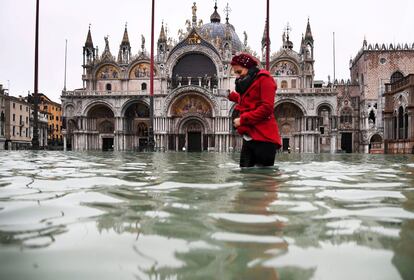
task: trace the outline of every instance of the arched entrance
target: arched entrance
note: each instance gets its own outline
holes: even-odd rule
[[[150,124],[149,108],[148,105],[140,101],[136,101],[127,105],[124,116],[125,145],[126,150],[136,150],[141,151],[145,150],[148,144],[148,132]]]
[[[384,153],[383,144],[383,140],[380,134],[375,134],[371,137],[369,145],[369,153],[375,154]]]
[[[301,143],[303,143],[303,139],[301,137],[301,132],[303,124],[304,114],[302,110],[295,104],[290,102],[283,102],[276,106],[274,110],[274,114],[276,119],[278,123],[280,133],[282,140],[282,150],[284,151],[291,152],[289,151],[299,152],[303,151],[303,147],[301,147]]]
[[[109,151],[114,150],[114,140],[115,120],[113,111],[105,104],[97,104],[90,109],[87,114],[87,125],[86,130],[94,132],[92,134],[87,136],[87,149],[92,150],[98,150]]]
[[[195,119],[190,119],[183,124],[183,128],[182,129],[184,133],[185,137],[185,147],[188,152],[200,152],[204,149],[202,149],[203,145],[203,135],[205,130],[203,125],[199,120]]]
[[[172,104],[169,111],[169,116],[172,120],[175,128],[174,133],[169,135],[169,149],[171,150],[184,151],[182,150],[191,151],[198,151],[207,150],[214,140],[214,135],[207,134],[209,131],[208,127],[211,127],[213,113],[212,112],[212,106],[205,97],[197,93],[189,93],[177,98]]]
[[[318,113],[318,125],[319,125],[318,129],[320,134],[319,141],[319,147],[320,152],[333,152],[335,149],[335,143],[331,143],[332,139],[331,136],[331,132],[332,130],[335,126],[335,118],[332,117],[332,111],[330,106],[326,104],[321,104],[323,105],[319,106],[317,111]]]

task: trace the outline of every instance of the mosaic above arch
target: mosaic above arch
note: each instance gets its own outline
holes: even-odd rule
[[[182,97],[173,103],[171,110],[171,115],[175,117],[181,117],[189,113],[196,113],[201,115],[205,117],[212,117],[212,109],[209,103],[203,98],[201,96],[189,94]]]
[[[273,65],[270,71],[273,74],[277,76],[287,76],[298,75],[299,73],[298,69],[296,65],[290,61],[286,60],[282,60]]]
[[[150,77],[150,64],[145,62],[141,63],[140,63],[134,66],[130,72],[129,77],[131,79],[133,79],[145,77]],[[156,70],[154,67],[154,77],[156,74]]]
[[[101,67],[97,72],[96,78],[99,80],[116,79],[120,78],[119,77],[119,71],[116,66],[110,65],[105,65]]]

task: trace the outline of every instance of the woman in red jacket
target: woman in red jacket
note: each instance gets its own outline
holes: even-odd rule
[[[235,74],[238,76],[235,82],[236,86],[236,91],[231,92],[228,96],[229,100],[237,103],[235,110],[239,112],[239,117],[234,119],[233,123],[238,132],[243,138],[243,142],[240,160],[240,167],[267,166],[273,166],[276,152],[281,146],[281,141],[277,124],[273,112],[276,89],[276,84],[273,78],[267,70],[259,70],[257,60],[246,52],[233,57],[231,63]]]

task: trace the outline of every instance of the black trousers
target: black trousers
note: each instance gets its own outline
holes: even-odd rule
[[[249,141],[243,140],[242,148],[240,158],[240,167],[266,166],[273,166],[275,159],[275,155],[279,145],[269,142],[255,141],[253,140]]]

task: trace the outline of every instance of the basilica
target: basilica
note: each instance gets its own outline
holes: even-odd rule
[[[390,81],[392,75],[414,73],[414,46],[391,49],[368,45],[365,41],[360,52],[350,63],[351,79],[347,81],[331,81],[326,85],[314,80],[314,41],[308,18],[300,44],[295,48],[289,37],[289,27],[283,34],[279,49],[270,56],[270,71],[278,85],[274,110],[283,142],[282,150],[297,153],[384,152],[384,130],[381,113],[384,105],[383,98],[384,85]],[[196,6],[194,2],[191,20],[187,21],[185,29],[180,31],[176,39],[169,38],[162,23],[156,47],[154,73],[154,137],[156,150],[168,151],[214,151],[221,152],[236,151],[241,148],[241,139],[233,129],[234,104],[226,99],[228,92],[234,89],[235,76],[230,65],[231,57],[238,52],[253,52],[247,43],[247,34],[242,42],[229,20],[229,14],[223,21],[216,5],[207,24],[197,19]],[[132,53],[126,25],[117,56],[113,55],[109,47],[109,39],[105,36],[105,48],[100,55],[93,42],[90,28],[83,49],[83,88],[71,91],[63,91],[61,96],[64,120],[63,136],[65,148],[78,151],[89,150],[143,150],[147,146],[150,123],[150,100],[149,95],[150,73],[150,58],[145,49],[145,38],[142,37],[142,44],[138,53]],[[390,62],[395,54],[404,52],[405,57],[401,64]],[[263,35],[262,45],[261,68],[265,63],[266,39]],[[378,62],[375,74],[367,65],[367,57]],[[385,77],[378,82],[373,76],[379,73]]]

